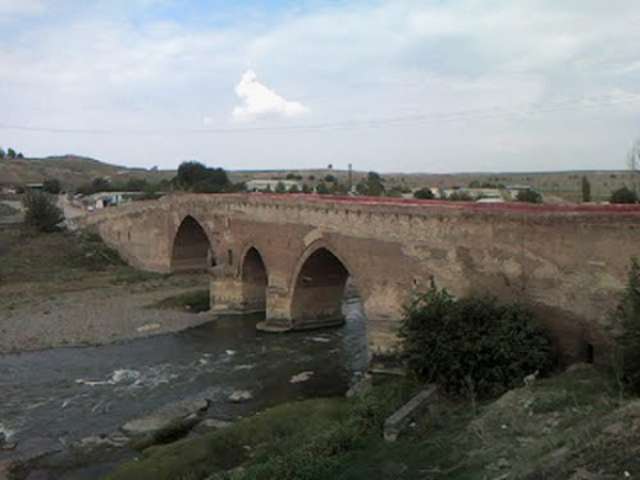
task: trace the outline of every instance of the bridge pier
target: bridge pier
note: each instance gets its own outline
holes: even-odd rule
[[[265,312],[265,306],[261,296],[256,293],[255,285],[249,284],[240,279],[225,274],[223,267],[215,267],[209,270],[210,278],[210,296],[211,312],[215,314],[245,314],[261,312]]]

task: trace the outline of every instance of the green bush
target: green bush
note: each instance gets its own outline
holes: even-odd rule
[[[618,361],[624,383],[633,392],[640,393],[640,264],[637,258],[632,258],[626,288],[614,316],[622,328],[621,334],[617,336],[616,341],[619,352]]]
[[[431,189],[427,188],[423,188],[418,190],[414,193],[414,198],[419,199],[433,199],[435,198],[433,193],[432,193]]]
[[[48,179],[43,182],[43,190],[48,193],[53,194],[55,195],[60,193],[62,189],[61,183],[58,179],[52,178],[54,179]]]
[[[450,201],[466,201],[466,202],[474,200],[472,196],[467,192],[463,191],[455,191],[445,198]]]
[[[612,192],[610,199],[610,203],[619,204],[633,204],[638,202],[638,197],[636,193],[625,186],[619,189]]]
[[[425,293],[417,294],[406,308],[400,331],[402,356],[411,372],[423,380],[436,383],[452,394],[487,397],[499,394],[510,388],[521,385],[524,377],[537,371],[543,374],[551,369],[553,362],[551,342],[543,330],[538,327],[531,312],[517,303],[499,305],[494,297],[474,297],[457,300],[446,291],[433,287]]]
[[[26,210],[25,222],[40,231],[45,232],[51,232],[56,230],[58,225],[63,221],[64,217],[62,212],[54,203],[49,195],[41,192],[30,192],[24,196],[23,202]]]
[[[543,199],[541,194],[536,191],[531,189],[521,190],[517,193],[516,200],[520,202],[535,203],[542,203]]]

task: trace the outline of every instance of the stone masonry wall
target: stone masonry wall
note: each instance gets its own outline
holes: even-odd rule
[[[414,288],[426,288],[431,280],[458,295],[487,292],[504,299],[517,299],[531,305],[551,331],[562,354],[568,358],[580,358],[592,344],[597,354],[606,350],[609,331],[608,316],[624,286],[630,258],[640,251],[640,209],[624,208],[532,207],[397,201],[306,196],[246,195],[181,195],[104,211],[86,218],[83,223],[96,226],[102,237],[136,267],[165,272],[170,270],[173,239],[182,220],[189,214],[205,229],[218,264],[212,271],[212,288],[222,308],[232,308],[242,300],[241,264],[244,252],[252,245],[260,252],[268,272],[267,317],[287,321],[291,316],[291,300],[297,274],[305,258],[320,246],[328,249],[347,267],[364,301],[370,341],[376,350],[392,349],[401,309]]]

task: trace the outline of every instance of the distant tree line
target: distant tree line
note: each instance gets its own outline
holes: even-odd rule
[[[12,148],[9,148],[5,151],[1,146],[0,148],[0,160],[7,159],[20,159],[24,158],[24,156],[22,152],[18,152]]]
[[[152,196],[157,192],[165,192],[170,190],[171,185],[169,180],[162,180],[158,182],[151,182],[145,179],[137,178],[133,178],[126,181],[114,182],[106,178],[98,177],[89,182],[82,185],[76,189],[76,192],[84,195],[89,195],[101,192],[114,192],[118,191],[129,192],[143,192],[148,195]],[[57,193],[47,188],[46,181],[42,189],[51,193]]]

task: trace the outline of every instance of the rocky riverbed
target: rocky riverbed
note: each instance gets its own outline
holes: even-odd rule
[[[0,429],[5,435],[5,441],[15,444],[14,448],[0,451],[0,463],[16,465],[20,474],[39,474],[41,479],[78,480],[98,478],[122,461],[136,456],[139,449],[157,443],[225,426],[237,419],[285,401],[318,396],[344,394],[355,374],[367,367],[366,331],[358,300],[345,305],[348,321],[345,327],[321,332],[304,332],[282,335],[257,333],[255,326],[260,316],[227,316],[180,332],[85,348],[65,348],[1,356],[0,381],[3,399],[0,405]]]
[[[65,346],[96,345],[157,334],[177,331],[211,321],[211,316],[205,312],[198,314],[185,311],[154,308],[156,304],[164,299],[191,291],[195,288],[207,288],[207,279],[203,275],[152,280],[132,284],[116,285],[105,285],[95,288],[76,291],[67,291],[49,295],[31,294],[21,295],[14,293],[14,301],[0,309],[0,353],[30,351]]]

